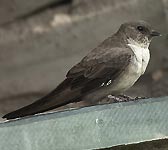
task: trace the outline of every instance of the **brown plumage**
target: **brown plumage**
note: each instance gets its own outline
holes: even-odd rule
[[[149,36],[148,38],[150,42],[151,29],[147,23],[141,22],[136,22],[134,23],[128,23],[121,25],[121,26],[117,33],[116,33],[101,43],[98,47],[94,49],[77,64],[69,70],[64,81],[53,91],[46,96],[39,100],[31,104],[20,109],[10,113],[4,116],[3,118],[11,119],[35,114],[50,110],[73,102],[77,102],[82,100],[86,100],[98,101],[100,100],[109,94],[114,94],[122,92],[122,89],[112,90],[113,88],[119,80],[118,79],[128,67],[132,61],[134,56],[133,52],[128,45],[128,36],[139,40],[139,35],[141,35],[140,39],[145,40],[142,36]],[[138,26],[142,26],[148,29],[146,35],[133,30]],[[134,28],[131,30],[132,33],[127,34],[129,26]],[[110,89],[109,87],[109,83],[110,80]]]

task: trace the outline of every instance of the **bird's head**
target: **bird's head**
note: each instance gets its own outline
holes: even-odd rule
[[[137,22],[130,22],[122,24],[119,29],[117,33],[119,33],[123,35],[125,37],[128,42],[128,43],[133,42],[134,42],[144,47],[148,47],[153,37],[162,35],[158,32],[152,29],[152,27],[147,23],[143,21],[139,21]]]

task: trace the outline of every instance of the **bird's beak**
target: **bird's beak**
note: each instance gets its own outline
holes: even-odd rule
[[[152,37],[156,36],[160,36],[162,35],[158,32],[153,30],[152,31],[150,34]]]

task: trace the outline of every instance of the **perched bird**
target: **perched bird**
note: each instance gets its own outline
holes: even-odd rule
[[[103,41],[99,46],[94,49],[77,64],[69,70],[64,81],[59,85],[51,93],[29,105],[10,113],[3,116],[3,118],[12,119],[22,117],[39,113],[46,111],[65,105],[69,103],[83,101],[96,102],[104,98],[109,95],[117,95],[121,93],[129,88],[137,81],[140,76],[144,74],[150,58],[150,53],[148,48],[151,41],[154,36],[160,36],[160,33],[153,30],[149,24],[143,21],[139,21],[137,22],[129,22],[122,24],[117,32],[108,38]]]

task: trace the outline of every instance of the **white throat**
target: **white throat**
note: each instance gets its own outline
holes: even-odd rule
[[[145,71],[149,61],[150,57],[150,53],[148,47],[149,47],[149,43],[147,44],[141,44],[137,42],[132,39],[128,39],[128,44],[127,44],[131,49],[133,52],[135,56],[134,63],[136,63],[138,71],[139,69],[142,75],[143,74],[144,74]]]
[[[128,40],[127,38],[128,44],[134,45],[138,47],[140,47],[146,49],[147,48],[148,49],[150,42],[146,43],[141,43],[134,40],[132,38],[128,38]],[[147,39],[146,40],[147,42]]]

